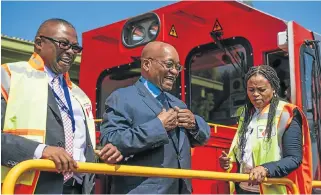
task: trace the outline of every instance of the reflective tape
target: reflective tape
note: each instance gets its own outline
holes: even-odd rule
[[[10,77],[9,73],[5,70],[5,67],[4,69],[2,65],[1,68],[1,87],[3,91],[4,89],[4,93],[7,93],[2,95],[7,95],[9,93],[10,85]]]
[[[30,70],[29,68],[29,70],[25,67],[21,66],[17,66],[13,65],[11,67],[10,65],[10,70],[13,72],[25,74],[28,78],[34,77],[35,78],[44,78],[46,76],[45,72],[35,71],[37,70]]]

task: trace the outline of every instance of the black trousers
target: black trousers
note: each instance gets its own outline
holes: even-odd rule
[[[77,183],[77,181],[73,178],[70,179],[64,183],[63,188],[63,194],[82,194],[82,185]]]

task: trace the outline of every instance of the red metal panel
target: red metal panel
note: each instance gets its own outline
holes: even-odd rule
[[[179,53],[181,63],[185,65],[185,60],[188,54],[194,47],[213,42],[209,34],[217,18],[223,28],[224,33],[223,38],[229,38],[239,36],[246,38],[252,44],[254,59],[254,64],[258,65],[263,63],[263,56],[262,52],[277,49],[277,33],[286,29],[285,23],[278,19],[252,9],[237,2],[212,1],[200,2],[179,2],[154,11],[159,15],[161,22],[161,30],[158,36],[157,40],[171,43],[176,47]],[[80,68],[80,86],[88,95],[93,103],[93,108],[95,109],[97,79],[104,69],[114,67],[132,62],[131,56],[139,56],[143,46],[129,49],[124,47],[121,42],[121,32],[126,20],[118,22],[83,33],[83,43],[84,49],[82,55],[82,60]],[[174,25],[179,38],[168,36],[172,25]],[[182,87],[183,101],[186,88]],[[184,76],[182,73],[182,84],[184,87]]]
[[[294,36],[293,34],[294,40],[294,46],[293,44],[294,50],[294,61],[295,67],[296,93],[296,105],[297,105],[302,108],[302,90],[301,92],[302,86],[300,81],[303,80],[304,76],[303,74],[301,79],[300,66],[300,58],[302,57],[300,53],[300,49],[302,45],[303,45],[305,40],[313,40],[313,37],[312,32],[306,29],[295,22],[293,22],[293,30]]]

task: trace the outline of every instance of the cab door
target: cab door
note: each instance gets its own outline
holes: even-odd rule
[[[319,105],[320,103],[320,76],[321,72],[320,57],[320,50],[319,43],[315,39],[314,33],[307,29],[292,21],[288,23],[288,46],[290,67],[291,97],[291,102],[302,108],[308,120],[312,145],[313,165],[313,180],[320,180],[321,173],[320,164],[320,159],[321,149],[320,145],[321,135],[320,136],[321,128],[320,123],[321,110]]]

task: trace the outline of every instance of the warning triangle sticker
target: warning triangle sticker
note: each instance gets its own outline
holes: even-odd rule
[[[177,38],[178,36],[174,26],[173,24],[170,30],[169,35]]]
[[[212,32],[222,31],[223,29],[218,20],[216,19],[215,23],[213,27]]]

